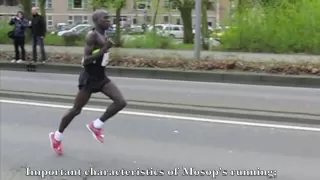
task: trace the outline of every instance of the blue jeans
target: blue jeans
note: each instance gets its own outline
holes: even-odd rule
[[[44,47],[44,38],[43,38],[39,36],[32,36],[32,43],[33,47],[32,45],[33,55],[33,61],[37,61],[37,45],[41,46],[40,47],[41,55],[41,61],[45,61],[46,59],[46,55]]]

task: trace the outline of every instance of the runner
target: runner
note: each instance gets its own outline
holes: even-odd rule
[[[49,133],[52,148],[57,154],[62,155],[63,151],[62,148],[62,135],[64,131],[73,119],[80,114],[82,109],[87,103],[93,93],[101,92],[112,100],[114,101],[99,118],[87,125],[88,130],[92,133],[93,137],[100,143],[104,143],[104,137],[102,127],[107,120],[116,114],[126,106],[126,102],[122,94],[117,87],[105,74],[105,67],[108,63],[109,57],[109,50],[113,44],[105,35],[105,30],[110,27],[109,15],[107,11],[102,10],[98,10],[93,13],[92,19],[95,26],[93,30],[88,33],[86,37],[86,43],[84,51],[84,57],[83,62],[84,70],[79,77],[79,90],[76,96],[73,107],[66,113],[62,119],[58,131]]]

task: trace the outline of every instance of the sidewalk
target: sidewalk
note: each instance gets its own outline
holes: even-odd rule
[[[255,61],[287,61],[296,62],[301,61],[320,62],[320,55],[315,55],[293,54],[278,54],[256,53],[252,53],[230,52],[206,51],[201,51],[201,59],[212,60],[232,60]],[[173,50],[151,49],[140,49],[118,48],[114,48],[111,52],[116,53],[119,55],[134,56],[148,57],[152,57],[165,58],[165,57],[176,58],[193,59],[194,55],[192,50]],[[84,50],[84,47],[62,46],[46,46],[46,51],[53,53],[63,53],[82,54]],[[0,51],[13,51],[13,45],[0,44]],[[31,51],[31,45],[26,46],[27,51]]]

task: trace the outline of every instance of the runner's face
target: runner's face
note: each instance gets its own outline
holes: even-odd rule
[[[100,19],[99,23],[101,27],[102,26],[104,29],[108,29],[110,26],[109,14],[107,13],[102,13]]]

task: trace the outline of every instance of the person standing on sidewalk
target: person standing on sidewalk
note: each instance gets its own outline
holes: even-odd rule
[[[42,63],[45,63],[46,59],[46,55],[44,45],[44,39],[46,32],[46,23],[43,16],[41,16],[38,12],[38,8],[34,7],[32,9],[32,19],[31,23],[32,35],[32,44],[33,58],[33,62],[37,62],[37,45],[41,46],[40,47],[41,55],[41,59]]]
[[[11,61],[14,63],[15,62],[20,63],[25,62],[26,53],[25,50],[25,32],[28,27],[29,23],[29,21],[28,20],[24,18],[24,16],[23,12],[19,11],[18,11],[16,16],[12,17],[12,18],[9,23],[9,25],[13,25],[14,27],[13,34],[12,38],[13,38],[15,53],[15,59]],[[21,50],[21,57],[20,54],[20,48]]]

